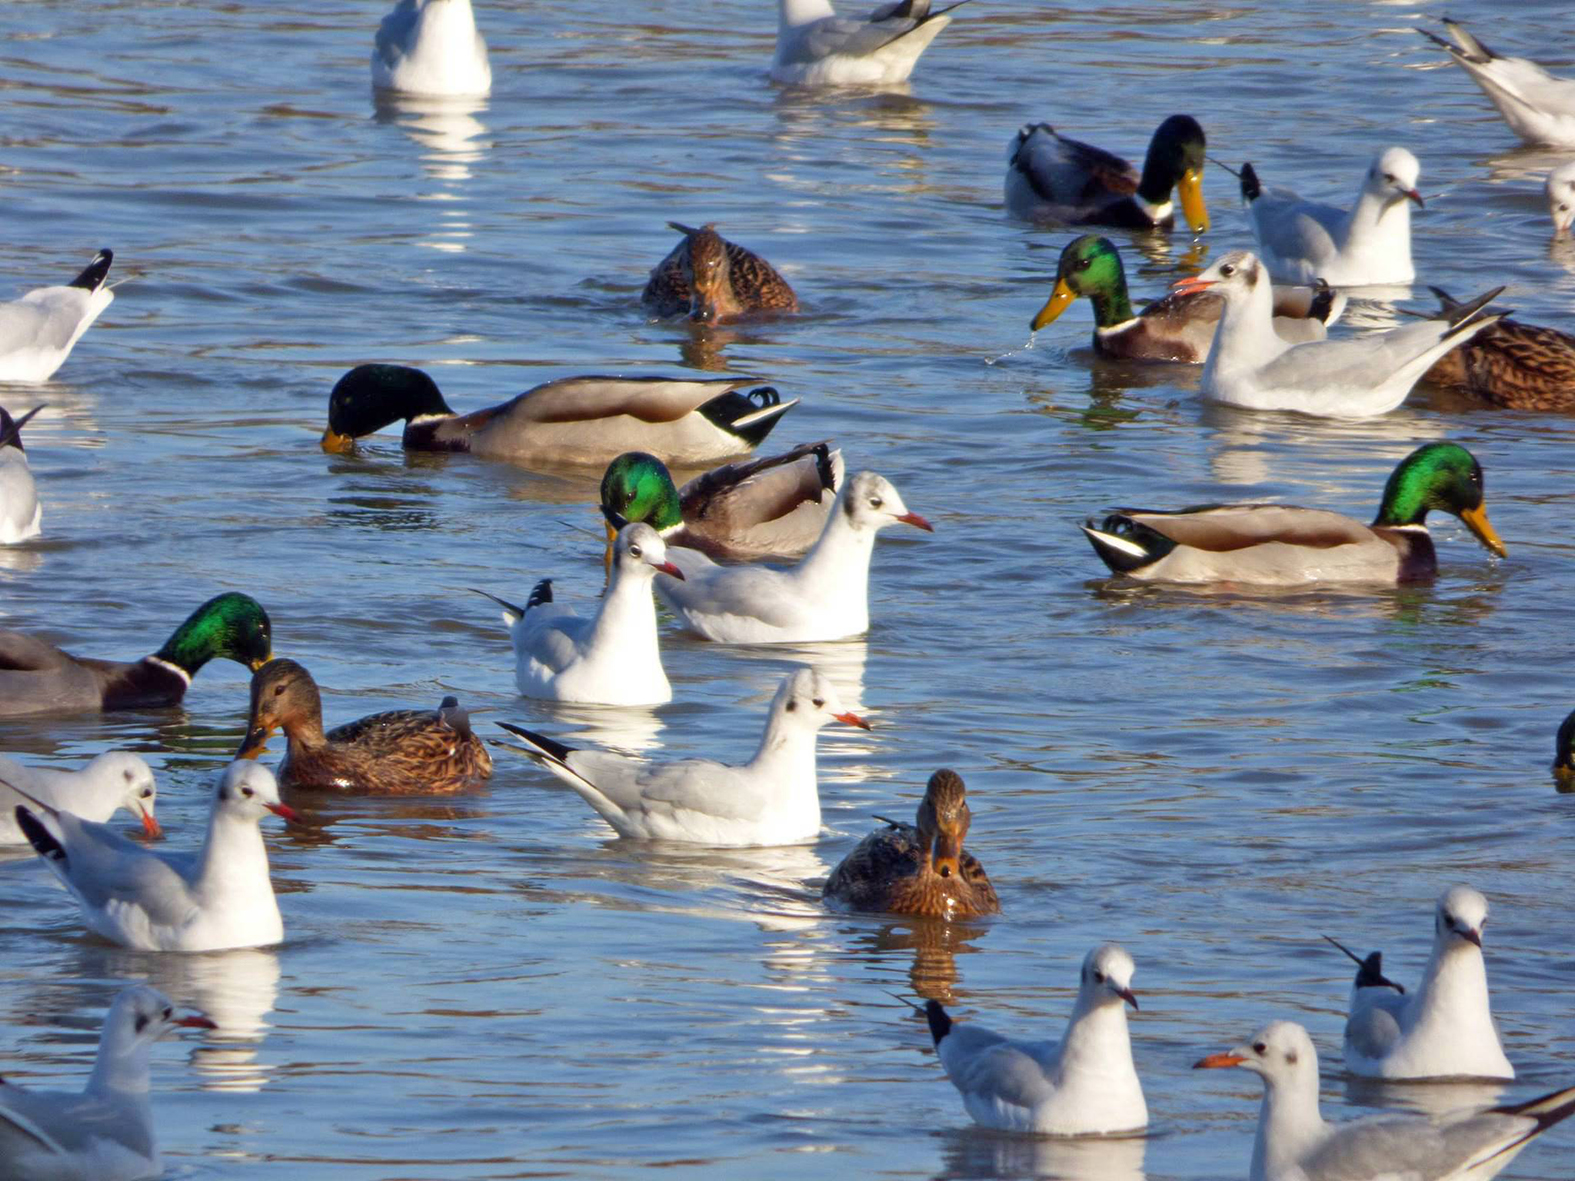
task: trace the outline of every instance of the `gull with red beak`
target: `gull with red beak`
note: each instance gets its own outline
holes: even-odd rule
[[[613,705],[656,705],[672,700],[671,688],[660,659],[652,583],[658,573],[681,580],[685,574],[667,558],[667,546],[655,529],[643,522],[625,523],[618,519],[608,585],[592,616],[583,617],[554,602],[551,579],[540,580],[522,608],[481,591],[502,607],[516,656],[516,682],[525,697],[573,703]]]
[[[1300,199],[1293,191],[1262,188],[1251,164],[1245,164],[1239,176],[1248,219],[1270,273],[1277,282],[1314,283],[1321,280],[1334,287],[1409,284],[1416,278],[1411,256],[1409,206],[1425,204],[1416,187],[1421,168],[1414,155],[1402,147],[1392,147],[1378,154],[1365,175],[1354,206],[1350,210]]]
[[[1107,943],[1092,950],[1083,962],[1077,999],[1061,1042],[1016,1042],[976,1025],[955,1023],[938,1002],[930,999],[924,1007],[938,1057],[973,1119],[982,1126],[1001,1130],[1065,1136],[1096,1135],[1139,1131],[1147,1126],[1146,1104],[1133,1061],[1124,1004],[1139,1008],[1130,986],[1135,962],[1119,944]]]
[[[699,758],[655,763],[616,752],[576,749],[508,722],[499,724],[527,744],[497,743],[527,756],[570,786],[622,837],[724,846],[767,846],[806,843],[819,836],[821,819],[816,764],[817,733],[830,720],[869,729],[867,721],[844,709],[829,679],[818,671],[801,667],[785,677],[772,702],[759,747],[750,760],[737,766]]]
[[[1437,901],[1432,953],[1419,986],[1411,994],[1381,975],[1376,951],[1359,970],[1351,992],[1344,1042],[1345,1063],[1353,1074],[1386,1079],[1419,1079],[1469,1077],[1513,1079],[1516,1073],[1504,1053],[1492,1015],[1482,945],[1489,905],[1481,893],[1461,884],[1444,892]]]
[[[1419,379],[1446,352],[1502,319],[1503,313],[1486,307],[1504,288],[1497,288],[1471,301],[1441,310],[1438,317],[1359,337],[1291,344],[1273,331],[1273,295],[1269,273],[1253,253],[1236,250],[1200,274],[1174,284],[1178,293],[1211,290],[1224,297],[1224,307],[1200,382],[1200,393],[1215,401],[1250,409],[1292,411],[1327,417],[1364,417],[1385,413],[1399,406]]]
[[[1486,1181],[1500,1172],[1532,1139],[1575,1112],[1575,1086],[1520,1103],[1484,1108],[1467,1108],[1439,1115],[1384,1114],[1338,1123],[1325,1122],[1319,1108],[1318,1054],[1305,1028],[1292,1022],[1274,1021],[1260,1030],[1248,1044],[1202,1058],[1195,1069],[1243,1068],[1262,1077],[1265,1086],[1249,1175],[1250,1181],[1478,1181]]]
[[[276,944],[283,939],[283,924],[270,879],[267,856],[258,823],[269,812],[295,823],[300,817],[280,801],[274,774],[259,763],[233,762],[218,780],[204,844],[194,852],[161,854],[132,843],[107,826],[87,821],[36,800],[14,809],[17,822],[35,850],[78,903],[87,927],[107,940],[138,950],[194,952]],[[26,799],[28,793],[7,784]]]
[[[760,565],[720,566],[698,551],[672,546],[667,555],[683,572],[684,582],[659,582],[656,593],[689,629],[710,640],[740,644],[816,642],[848,638],[868,631],[868,579],[876,534],[888,525],[902,523],[933,533],[931,522],[907,508],[894,486],[875,472],[861,471],[846,479],[818,540],[802,561],[784,570]]]
[[[106,822],[122,807],[139,820],[147,837],[156,838],[162,830],[154,816],[156,788],[153,770],[139,755],[124,751],[111,751],[97,756],[78,771],[66,771],[40,766],[26,766],[10,756],[0,755],[0,780],[18,785],[27,794],[25,798],[0,785],[0,846],[25,845],[29,842],[14,819],[14,808],[28,798],[97,823]]]
[[[92,1073],[83,1092],[33,1091],[0,1079],[0,1156],[7,1181],[61,1181],[68,1178],[90,1178],[94,1181],[135,1181],[162,1176],[163,1169],[151,1119],[149,1057],[152,1044],[176,1028],[216,1029],[215,1023],[202,1015],[176,1016],[171,1000],[149,985],[134,985],[120,992],[105,1018]]]

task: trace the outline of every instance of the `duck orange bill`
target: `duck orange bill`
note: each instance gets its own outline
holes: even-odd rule
[[[271,652],[269,656],[259,658],[255,658],[248,663],[249,670],[254,674],[259,671],[263,666],[272,660]]]
[[[654,568],[659,572],[667,574],[679,580],[685,580],[685,576],[677,566],[669,562],[665,562],[660,564],[654,564]]]
[[[1190,294],[1207,289],[1215,284],[1216,280],[1206,280],[1199,276],[1193,276],[1179,280],[1172,285],[1172,291],[1179,294]]]
[[[1242,1066],[1247,1060],[1243,1056],[1228,1052],[1221,1052],[1206,1056],[1194,1064],[1194,1069],[1206,1069]]]
[[[151,840],[161,837],[161,827],[151,812],[144,811],[139,816],[145,833]]]
[[[177,1026],[210,1030],[218,1030],[218,1025],[207,1017],[199,1015],[191,1015],[174,1020],[173,1024]]]
[[[287,822],[293,824],[305,824],[299,813],[287,805],[266,803],[263,805],[271,812],[279,816]]]
[[[962,842],[958,833],[954,830],[942,829],[935,834],[932,867],[936,873],[943,877],[956,877],[960,875],[960,860],[962,849]]]
[[[1183,174],[1177,185],[1179,195],[1184,215],[1194,234],[1209,231],[1210,223],[1202,192],[1202,170],[1189,168]]]
[[[1484,506],[1480,505],[1475,508],[1463,510],[1460,514],[1460,518],[1485,547],[1500,557],[1507,557],[1507,550],[1488,519]]]
[[[265,749],[272,728],[259,726],[249,730],[234,758],[238,761],[245,760],[256,760]]]
[[[323,451],[334,454],[348,454],[354,450],[354,440],[352,436],[341,434],[326,428],[319,442]]]
[[[929,532],[934,532],[934,528],[928,520],[917,513],[909,512],[894,518],[899,522],[908,524]]]
[[[835,720],[867,730],[871,730],[871,724],[859,716],[851,712],[846,712],[834,715]]]
[[[1063,278],[1059,277],[1048,300],[1031,322],[1031,329],[1036,332],[1057,319],[1077,297]]]

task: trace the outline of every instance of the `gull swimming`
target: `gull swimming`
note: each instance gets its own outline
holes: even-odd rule
[[[66,360],[75,344],[115,297],[106,281],[113,259],[113,251],[103,248],[69,284],[32,289],[19,299],[0,304],[0,381],[34,383],[47,381]]]
[[[800,668],[783,679],[771,704],[759,747],[747,762],[735,765],[697,758],[655,763],[615,752],[575,749],[513,724],[499,723],[529,746],[500,743],[533,759],[575,790],[621,837],[723,846],[765,846],[803,843],[817,838],[821,824],[816,758],[817,732],[832,720],[868,729],[868,722],[844,709],[829,679],[814,669]]]
[[[138,755],[125,751],[109,751],[95,757],[78,771],[66,771],[51,767],[24,765],[12,757],[0,754],[0,846],[28,845],[28,840],[15,819],[15,807],[31,799],[96,823],[106,822],[122,807],[138,819],[149,838],[160,836],[160,827],[154,816],[156,787],[153,769]],[[25,797],[4,785],[14,784],[26,793]]]
[[[1302,199],[1289,190],[1262,188],[1251,164],[1244,164],[1239,178],[1248,219],[1267,267],[1276,281],[1290,283],[1325,282],[1333,286],[1406,285],[1416,278],[1411,253],[1410,204],[1425,204],[1416,187],[1421,169],[1415,155],[1400,146],[1380,151],[1365,174],[1354,205],[1350,210]]]
[[[471,0],[400,0],[380,23],[370,61],[374,88],[432,97],[480,97],[489,94],[492,78],[486,43],[476,26]]]
[[[172,1002],[155,988],[139,983],[121,991],[105,1016],[92,1072],[83,1092],[34,1091],[0,1079],[0,1160],[4,1160],[6,1181],[142,1181],[164,1175],[155,1137],[150,1100],[150,1050],[153,1043],[176,1028],[216,1029],[215,1022],[198,1015],[177,1017]]]
[[[41,531],[41,508],[34,478],[29,465],[21,437],[21,430],[44,406],[38,406],[24,414],[20,419],[14,419],[0,406],[0,544],[14,544],[39,535]]]
[[[1575,1086],[1528,1101],[1486,1108],[1468,1108],[1437,1116],[1382,1114],[1339,1123],[1326,1123],[1319,1110],[1319,1075],[1316,1049],[1302,1025],[1276,1020],[1259,1031],[1250,1043],[1205,1057],[1194,1065],[1200,1069],[1239,1067],[1260,1075],[1265,1085],[1249,1175],[1251,1181],[1486,1181],[1501,1171],[1532,1139],[1575,1112]]]
[[[1453,60],[1473,78],[1517,135],[1528,145],[1575,146],[1575,79],[1559,78],[1528,59],[1500,56],[1454,21],[1445,17],[1443,23],[1453,39],[1454,45],[1426,29],[1417,30],[1449,52]]]
[[[882,5],[862,18],[838,17],[828,0],[779,0],[779,24],[771,77],[778,82],[806,85],[882,85],[906,82],[921,54],[953,19],[950,13],[964,1],[932,11],[930,0],[900,0]]]
[[[1068,1136],[1134,1132],[1147,1127],[1147,1107],[1133,1061],[1124,1005],[1139,1006],[1130,985],[1135,963],[1121,946],[1109,942],[1090,951],[1083,961],[1077,998],[1061,1042],[1016,1042],[972,1023],[954,1023],[941,1004],[931,999],[925,1007],[937,1055],[976,1124],[1006,1131]]]

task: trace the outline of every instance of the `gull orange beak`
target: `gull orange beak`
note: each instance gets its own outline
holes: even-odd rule
[[[685,580],[685,576],[677,566],[669,562],[665,562],[658,564],[653,564],[654,568],[659,572],[667,574],[681,581]]]
[[[1133,991],[1129,988],[1116,990],[1116,994],[1127,1003],[1136,1011],[1140,1011],[1138,1002]]]
[[[1194,1069],[1209,1069],[1241,1066],[1248,1060],[1244,1057],[1235,1053],[1225,1052],[1208,1055],[1194,1064]]]
[[[898,522],[908,524],[929,532],[934,532],[934,528],[928,520],[917,513],[909,512],[895,518]]]
[[[1419,192],[1414,189],[1409,190],[1404,190],[1404,195],[1419,207],[1425,207],[1425,203]]]
[[[1031,322],[1031,329],[1036,332],[1057,319],[1077,297],[1063,277],[1058,277],[1050,297]]]
[[[151,839],[158,839],[161,835],[161,827],[151,811],[142,810],[139,817],[146,836]]]
[[[1216,280],[1206,280],[1199,276],[1193,276],[1179,280],[1172,285],[1172,291],[1181,294],[1190,294],[1207,289],[1215,284]]]
[[[1489,521],[1483,504],[1474,508],[1463,510],[1460,514],[1460,518],[1485,547],[1500,557],[1507,557],[1507,550]]]
[[[207,1017],[199,1015],[192,1015],[176,1019],[171,1023],[176,1026],[209,1030],[218,1030],[218,1025]]]
[[[298,812],[288,806],[282,804],[263,804],[268,810],[291,824],[303,824],[304,822]]]
[[[870,724],[865,720],[859,716],[851,712],[840,713],[832,716],[836,719],[841,722],[867,730],[871,729]]]
[[[333,454],[347,454],[352,452],[354,448],[354,440],[352,436],[338,433],[329,428],[324,431],[320,441],[321,449],[325,452]]]
[[[1189,168],[1183,174],[1177,185],[1184,215],[1194,234],[1209,231],[1210,223],[1201,188],[1202,178],[1202,170]]]

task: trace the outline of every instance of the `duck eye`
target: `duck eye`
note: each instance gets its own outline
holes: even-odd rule
[[[1266,1053],[1266,1044],[1260,1041],[1254,1044],[1252,1048],[1255,1053],[1261,1056]]]
[[[631,545],[628,551],[632,557],[639,557],[642,555],[642,551],[638,545]]]
[[[273,694],[276,697],[282,695],[285,690],[286,686],[282,684],[275,687]]]

